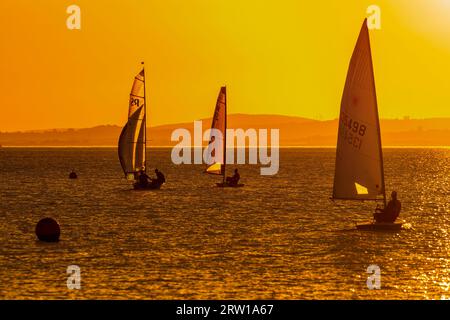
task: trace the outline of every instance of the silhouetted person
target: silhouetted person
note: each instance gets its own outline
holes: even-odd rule
[[[234,171],[234,175],[230,177],[228,177],[226,178],[226,182],[230,185],[237,185],[240,179],[240,176],[238,172],[238,169],[235,169]]]
[[[400,213],[401,209],[401,203],[397,198],[397,193],[398,192],[394,191],[391,194],[391,199],[388,203],[385,209],[379,209],[375,212],[374,217],[375,221],[379,223],[383,222],[388,223],[393,223],[398,217]]]
[[[77,175],[75,171],[72,169],[72,171],[69,175],[69,179],[77,179]]]
[[[166,182],[164,174],[160,171],[157,169],[155,169],[156,179],[152,179],[152,183],[156,184],[161,185]]]
[[[147,174],[146,173],[144,168],[142,168],[139,173],[138,180],[139,186],[145,188],[148,184],[149,178]]]

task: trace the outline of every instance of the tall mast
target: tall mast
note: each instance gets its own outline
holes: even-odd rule
[[[225,122],[224,137],[223,156],[224,154],[223,175],[223,183],[225,183],[226,177],[226,163],[227,155],[226,157],[227,147],[227,137],[226,139],[227,133],[226,135],[227,129],[227,99],[226,86],[224,87],[225,103]]]
[[[145,172],[147,172],[147,121],[146,123],[147,115],[147,107],[146,94],[146,90],[145,67],[144,62],[140,62],[143,66],[143,73],[144,93],[144,117],[143,121],[144,125],[144,164]]]
[[[382,147],[381,133],[379,116],[376,89],[375,83],[374,68],[373,64],[371,47],[370,42],[370,36],[368,35],[369,57],[372,68],[371,67],[373,82],[373,90],[375,98],[376,125],[378,131],[379,149],[379,153],[381,164],[382,181],[380,182],[382,183],[383,199],[384,208],[386,208],[387,203],[386,196],[385,184],[384,169],[384,165]],[[364,23],[365,23],[367,27],[367,19],[365,19]],[[368,27],[367,29],[367,33],[368,31]]]

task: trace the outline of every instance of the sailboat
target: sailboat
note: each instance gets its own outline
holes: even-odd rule
[[[211,156],[216,158],[216,161],[208,166],[205,171],[206,173],[216,175],[221,175],[223,179],[221,183],[215,183],[219,187],[243,187],[245,184],[231,184],[227,183],[226,178],[226,156],[227,150],[226,146],[227,116],[227,93],[225,85],[224,87],[221,87],[217,100],[215,109],[212,121],[211,129],[215,129],[219,130],[222,134],[222,139],[216,144],[222,147],[222,153],[216,157],[215,153],[215,149],[212,150]],[[212,133],[209,145],[210,145],[215,141],[215,137]]]
[[[381,201],[386,209],[386,196],[382,148],[378,110],[369,34],[366,19],[363,24],[351,59],[341,103],[337,145],[333,194],[332,199],[347,200]],[[402,227],[402,223],[379,223],[372,222],[363,224],[358,224],[357,228],[363,230],[397,230]]]
[[[128,113],[128,120],[126,124],[123,128],[118,141],[118,153],[121,166],[127,180],[134,182],[134,189],[159,189],[161,184],[150,183],[145,187],[140,186],[137,182],[140,172],[146,172],[147,168],[147,161],[146,157],[147,143],[146,126],[147,128],[145,77],[145,69],[144,66],[140,73],[135,77],[130,94]]]

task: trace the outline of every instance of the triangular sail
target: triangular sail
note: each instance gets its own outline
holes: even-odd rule
[[[355,48],[350,63],[341,103],[339,123],[333,196],[334,199],[359,199],[363,200],[376,199],[380,195],[384,195],[384,178],[379,121],[373,69],[368,28],[366,20],[363,25]]]
[[[222,134],[222,139],[216,142],[214,136],[211,137],[209,144],[215,142],[215,145],[222,151],[220,156],[218,153],[217,157],[222,158],[217,160],[206,168],[206,172],[210,174],[223,175],[225,174],[225,164],[226,152],[225,153],[226,138],[226,87],[221,87],[217,100],[214,115],[212,121],[211,129],[215,129],[219,130]],[[216,157],[216,148],[211,152],[211,157]]]
[[[145,78],[144,69],[135,77],[130,95],[128,118],[128,121],[122,131],[119,139],[118,148],[119,157],[122,168],[128,180],[135,179],[137,172],[143,168],[145,169],[146,159],[146,155],[145,151],[146,147],[146,130],[145,97]]]

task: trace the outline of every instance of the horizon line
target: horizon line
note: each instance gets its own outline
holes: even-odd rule
[[[123,127],[119,124],[98,124],[96,125],[80,127],[68,127],[33,129],[22,129],[11,131],[0,131],[0,133],[36,133],[52,131],[59,130],[76,130],[89,129],[101,127]],[[339,118],[325,119],[308,118],[301,116],[295,116],[279,114],[260,114],[238,113],[232,113],[227,116],[269,116],[278,117],[295,118],[307,120],[311,121],[322,122],[334,121],[339,120]],[[440,117],[418,118],[413,118],[408,116],[404,116],[401,118],[380,118],[380,121],[391,121],[395,120],[400,121],[428,120],[450,120],[450,117]],[[212,119],[212,117],[207,118],[196,119],[189,121],[184,121],[169,123],[153,125],[147,126],[147,128],[156,128],[166,126],[171,126],[179,124],[183,124],[192,122],[197,121],[203,121]]]
[[[103,148],[114,149],[118,147],[115,145],[64,145],[58,146],[52,145],[12,145],[8,146],[2,146],[0,149],[14,148],[18,149],[23,148],[82,148]],[[388,145],[386,146],[382,146],[382,149],[450,149],[450,145],[431,146],[423,145]],[[336,149],[336,146],[326,145],[310,145],[312,146],[304,145],[292,146],[278,146],[278,149]],[[147,148],[160,149],[170,149],[176,146],[174,145],[172,146],[150,146]],[[251,149],[247,146],[234,146],[233,150],[234,149]],[[191,146],[191,148],[204,148],[207,146]],[[271,147],[269,144],[267,147]]]

